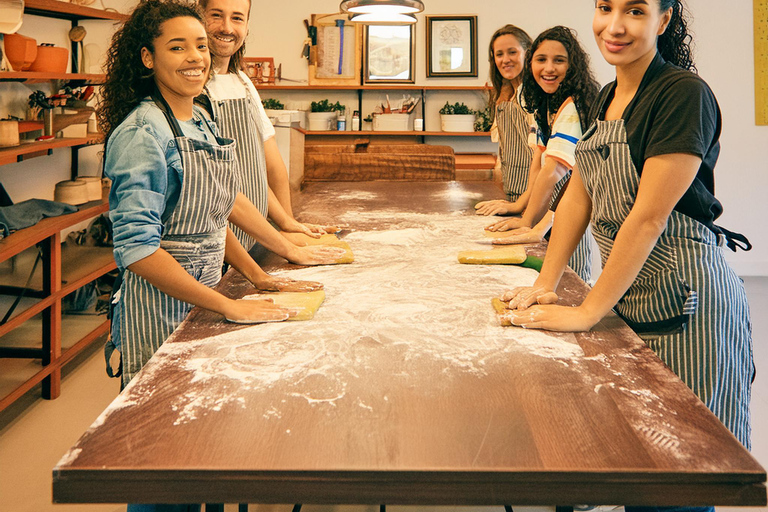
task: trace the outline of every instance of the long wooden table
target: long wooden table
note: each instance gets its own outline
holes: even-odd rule
[[[533,270],[507,267],[461,266],[454,262],[456,248],[476,246],[486,220],[475,217],[471,207],[479,198],[499,196],[498,189],[487,183],[313,183],[300,195],[303,220],[349,222],[347,238],[358,258],[353,265],[302,269],[272,257],[264,265],[295,277],[318,277],[326,284],[327,300],[313,321],[243,327],[229,324],[213,314],[197,309],[53,470],[54,502],[143,502],[530,505],[605,503],[633,505],[766,505],[766,472],[678,378],[616,316],[608,316],[589,333],[557,335],[496,326],[488,303],[493,291],[503,292],[505,279],[534,280]],[[576,304],[588,289],[570,272],[559,289],[564,302]],[[230,271],[219,287],[235,297],[254,291]]]

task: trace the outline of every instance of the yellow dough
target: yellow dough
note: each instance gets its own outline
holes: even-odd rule
[[[285,232],[281,232],[282,235],[298,246],[317,245],[332,245],[337,242],[340,240],[333,234],[325,234],[320,236],[320,238],[313,238],[303,233]]]
[[[491,303],[496,313],[501,326],[511,326],[512,324],[509,315],[510,310],[506,308],[506,304],[497,298],[492,298]]]
[[[527,256],[524,246],[512,245],[510,246],[505,246],[488,250],[477,250],[463,251],[459,252],[458,257],[459,263],[468,264],[520,264],[526,261]]]
[[[295,233],[281,232],[281,234],[297,245],[302,247],[307,245],[318,246],[326,246],[339,247],[346,250],[345,254],[336,260],[335,264],[345,264],[354,262],[354,255],[348,243],[338,239],[335,234],[326,234],[317,239],[311,237],[302,233]]]
[[[270,299],[277,305],[283,307],[301,310],[296,315],[287,319],[290,321],[300,321],[312,319],[315,313],[323,302],[325,298],[325,293],[323,289],[310,292],[282,292],[258,294],[249,295],[243,298],[253,300]]]

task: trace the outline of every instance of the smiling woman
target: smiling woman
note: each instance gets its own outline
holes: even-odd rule
[[[218,137],[218,130],[205,112],[193,104],[209,78],[211,62],[205,25],[195,6],[175,0],[143,0],[114,37],[109,53],[100,120],[107,135],[104,172],[114,182],[110,191],[110,216],[113,226],[115,259],[121,272],[122,281],[113,314],[111,346],[122,351],[122,378],[125,386],[196,305],[219,313],[238,324],[286,320],[292,312],[269,302],[232,300],[211,289],[220,279],[224,260],[257,286],[270,278],[259,268],[226,226],[238,193],[238,174],[233,140]],[[162,508],[162,510],[200,510],[198,505]],[[156,510],[151,506],[130,506],[129,511]]]

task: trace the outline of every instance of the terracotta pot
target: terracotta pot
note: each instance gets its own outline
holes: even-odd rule
[[[4,38],[6,55],[11,65],[15,71],[24,71],[28,70],[37,57],[37,43],[35,39],[18,34],[7,34]]]
[[[62,47],[48,46],[40,45],[37,49],[37,57],[29,68],[29,71],[36,72],[59,73],[65,73],[67,70],[67,66],[69,55],[69,49]]]

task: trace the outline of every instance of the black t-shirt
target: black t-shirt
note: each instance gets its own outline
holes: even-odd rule
[[[720,229],[714,226],[714,221],[722,214],[722,204],[714,197],[714,169],[719,153],[719,138],[721,131],[721,114],[714,93],[698,75],[666,62],[658,53],[645,74],[636,94],[622,115],[625,124],[631,156],[638,173],[642,174],[645,160],[655,156],[676,153],[692,154],[701,158],[702,162],[694,181],[674,209],[706,225],[716,233],[720,233]],[[603,88],[590,114],[590,119],[604,119],[606,110],[613,97],[616,83],[612,82]]]

